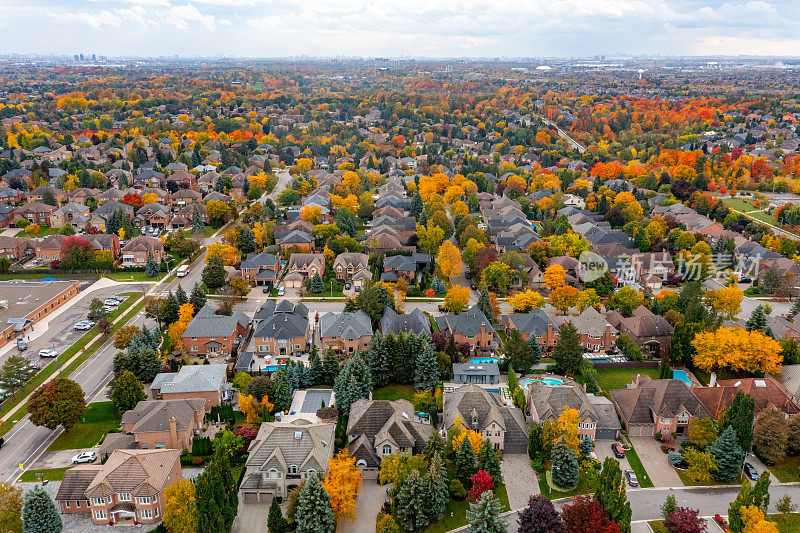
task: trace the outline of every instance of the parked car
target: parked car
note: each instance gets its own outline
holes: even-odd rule
[[[279,287],[278,292],[278,296],[283,296],[285,293],[285,288],[283,287]]]
[[[754,481],[758,480],[759,475],[757,471],[750,462],[744,462],[743,469],[745,474],[750,480]]]
[[[94,451],[88,452],[82,452],[74,456],[72,459],[73,464],[87,463],[91,463],[95,461],[97,456]]]
[[[114,299],[119,303],[121,304],[122,303],[126,300],[126,298],[116,295],[109,297],[113,299]]]
[[[113,307],[109,305],[104,305],[101,309],[107,313],[110,313],[114,311],[114,307]]]
[[[16,339],[17,347],[18,351],[25,351],[29,348],[28,347],[27,343],[24,341],[23,337],[19,337]]]
[[[626,469],[625,472],[625,477],[629,485],[633,487],[638,487],[639,483],[635,473],[632,469]]]
[[[440,304],[438,307],[439,312],[449,312],[449,308],[445,305],[444,304]]]
[[[349,290],[351,288],[351,284],[350,283],[346,283],[344,288],[346,289],[344,290]]]
[[[54,358],[58,356],[58,354],[55,350],[51,349],[41,349],[37,354],[41,357],[50,358]]]
[[[360,286],[356,286],[354,289],[354,290],[356,293],[360,292],[361,288]]]
[[[612,452],[613,452],[615,457],[618,458],[625,458],[625,452],[621,444],[617,442],[615,442],[611,445]]]
[[[262,290],[263,294],[269,294],[270,292],[269,286],[267,286],[265,285]]]
[[[74,329],[80,331],[87,331],[91,329],[95,324],[93,321],[87,320],[77,322],[74,326]]]
[[[115,298],[110,297],[105,300],[104,303],[107,306],[117,306],[121,303]]]

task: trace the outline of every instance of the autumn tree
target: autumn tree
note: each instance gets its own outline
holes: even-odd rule
[[[704,450],[715,441],[717,437],[717,433],[715,428],[713,419],[707,417],[705,418],[692,418],[689,424],[688,436],[689,442],[696,446],[699,450]]]
[[[543,285],[552,291],[552,290],[565,286],[566,271],[560,264],[554,264],[547,267],[545,270],[543,278]]]
[[[445,296],[445,305],[452,313],[459,313],[467,309],[470,292],[470,288],[460,285],[453,285],[447,292]]]
[[[580,291],[575,300],[574,306],[575,305],[581,313],[591,306],[599,309],[601,301],[594,288],[590,288]]]
[[[716,467],[714,459],[710,453],[700,451],[694,448],[690,447],[683,450],[683,459],[688,465],[686,473],[688,477],[698,484],[703,485],[707,485],[711,480]]]
[[[429,221],[426,227],[417,223],[416,227],[418,239],[418,243],[421,249],[431,252],[437,251],[444,240],[445,233],[443,229]]]
[[[644,303],[645,299],[643,294],[629,286],[624,286],[612,294],[607,305],[607,308],[617,310],[624,316],[631,316],[634,310]]]
[[[23,498],[23,493],[22,489],[6,482],[0,482],[0,530],[4,533],[21,533],[23,530],[22,518]]]
[[[479,470],[470,476],[471,487],[468,493],[468,500],[472,502],[477,501],[484,492],[492,490],[494,487],[494,482],[491,475],[490,475],[484,470]]]
[[[736,287],[732,286],[708,291],[706,295],[706,300],[715,311],[730,320],[741,312],[741,305],[743,298],[743,292]]]
[[[56,378],[37,389],[31,396],[27,408],[31,421],[38,426],[43,426],[52,430],[61,425],[68,430],[83,417],[86,406],[83,391],[77,383],[65,378]]]
[[[678,507],[665,517],[664,526],[669,533],[706,533],[706,520],[699,517],[699,511],[685,507]]]
[[[563,314],[566,315],[570,308],[576,304],[580,291],[574,287],[565,285],[552,290],[549,297],[550,304]]]
[[[763,411],[757,418],[753,432],[753,449],[758,456],[769,463],[777,463],[785,458],[788,439],[788,424],[784,416],[783,412],[774,408]]]
[[[579,424],[581,420],[579,412],[577,409],[568,408],[563,410],[556,420],[556,426],[560,436],[564,441],[572,450],[577,452],[580,441]]]
[[[782,361],[781,348],[778,342],[758,331],[749,331],[739,328],[730,328],[722,327],[715,331],[699,332],[691,343],[696,352],[693,357],[695,365],[708,372],[727,368],[737,371],[743,371],[760,374],[780,372]]]
[[[608,514],[610,518],[618,524],[621,532],[630,531],[630,527],[632,512],[630,504],[627,500],[626,489],[619,463],[614,457],[606,457],[602,465],[602,469],[594,483],[595,487],[594,497]]]
[[[197,525],[197,519],[195,501],[195,483],[189,479],[181,479],[166,487],[162,493],[163,505],[164,505],[163,520],[164,525],[170,533],[195,533]]]
[[[600,533],[619,533],[619,528],[616,523],[611,520],[608,515],[599,503],[589,495],[574,496],[572,504],[564,505],[562,509],[562,517],[564,524],[563,533],[585,533],[589,532]]]
[[[528,506],[519,511],[517,522],[519,526],[518,533],[562,533],[564,525],[560,515],[556,510],[551,501],[546,497],[540,494],[534,496],[530,496]]]
[[[539,292],[528,289],[527,291],[518,293],[508,299],[509,305],[518,313],[526,313],[534,309],[544,307],[545,303],[546,303],[544,297]]]
[[[460,251],[451,241],[444,241],[440,247],[437,257],[437,263],[442,275],[452,280],[463,273],[463,264]]]
[[[347,448],[338,452],[335,457],[329,460],[328,466],[329,472],[322,485],[330,497],[330,504],[337,521],[342,518],[352,521],[355,517],[356,500],[362,481],[361,469],[355,467],[356,459],[350,456]]]
[[[118,349],[124,349],[128,347],[133,337],[141,332],[141,329],[137,326],[130,325],[132,326],[125,326],[116,331],[114,342],[114,347]]]

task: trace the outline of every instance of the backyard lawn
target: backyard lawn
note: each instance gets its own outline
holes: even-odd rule
[[[450,499],[445,510],[444,518],[438,522],[429,526],[423,531],[426,533],[444,533],[466,525],[466,512],[471,504],[466,500],[458,500]],[[501,502],[503,507],[501,512],[511,511],[509,503],[505,484],[495,491],[496,498]]]
[[[758,209],[751,204],[741,199],[737,198],[722,198],[723,203],[735,210],[746,213],[753,210]]]
[[[68,431],[63,431],[48,448],[48,450],[82,449],[91,448],[100,443],[109,431],[116,429],[120,426],[121,416],[111,401],[88,404],[83,420],[79,422]]]
[[[647,376],[653,379],[657,379],[659,375],[659,369],[655,368],[596,368],[598,385],[605,391],[624,388],[631,383],[631,378],[639,374]]]
[[[391,400],[405,399],[413,402],[414,388],[412,385],[389,385],[373,390],[373,400]]]

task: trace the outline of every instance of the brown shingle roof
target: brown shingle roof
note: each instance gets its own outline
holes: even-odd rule
[[[117,450],[112,453],[105,465],[103,465],[86,491],[87,497],[102,497],[119,492],[129,492],[134,496],[152,496],[161,492],[164,488],[171,471],[179,460],[180,450],[144,449],[142,450]]]

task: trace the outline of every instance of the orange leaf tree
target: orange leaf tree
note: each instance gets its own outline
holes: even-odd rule
[[[566,271],[561,265],[553,264],[546,268],[543,278],[543,284],[548,288],[552,290],[565,286],[565,281]]]
[[[470,288],[459,285],[453,285],[447,292],[445,296],[445,304],[453,313],[459,313],[463,311],[467,308],[470,291]]]
[[[329,472],[322,485],[330,496],[330,504],[337,521],[342,518],[352,521],[355,517],[356,498],[362,482],[361,469],[355,467],[356,459],[349,456],[347,449],[343,449],[333,458],[329,460]]]
[[[778,342],[758,331],[749,331],[739,328],[727,328],[723,327],[711,332],[698,333],[692,343],[696,351],[693,357],[695,365],[706,371],[727,368],[734,370],[742,370],[753,373],[780,373],[782,361],[782,350]]]
[[[549,298],[551,304],[563,314],[566,314],[572,306],[576,304],[580,291],[574,287],[565,285],[552,291]]]
[[[439,267],[443,275],[452,280],[454,278],[462,274],[463,270],[463,264],[460,251],[451,241],[444,241],[440,247],[437,259]]]

